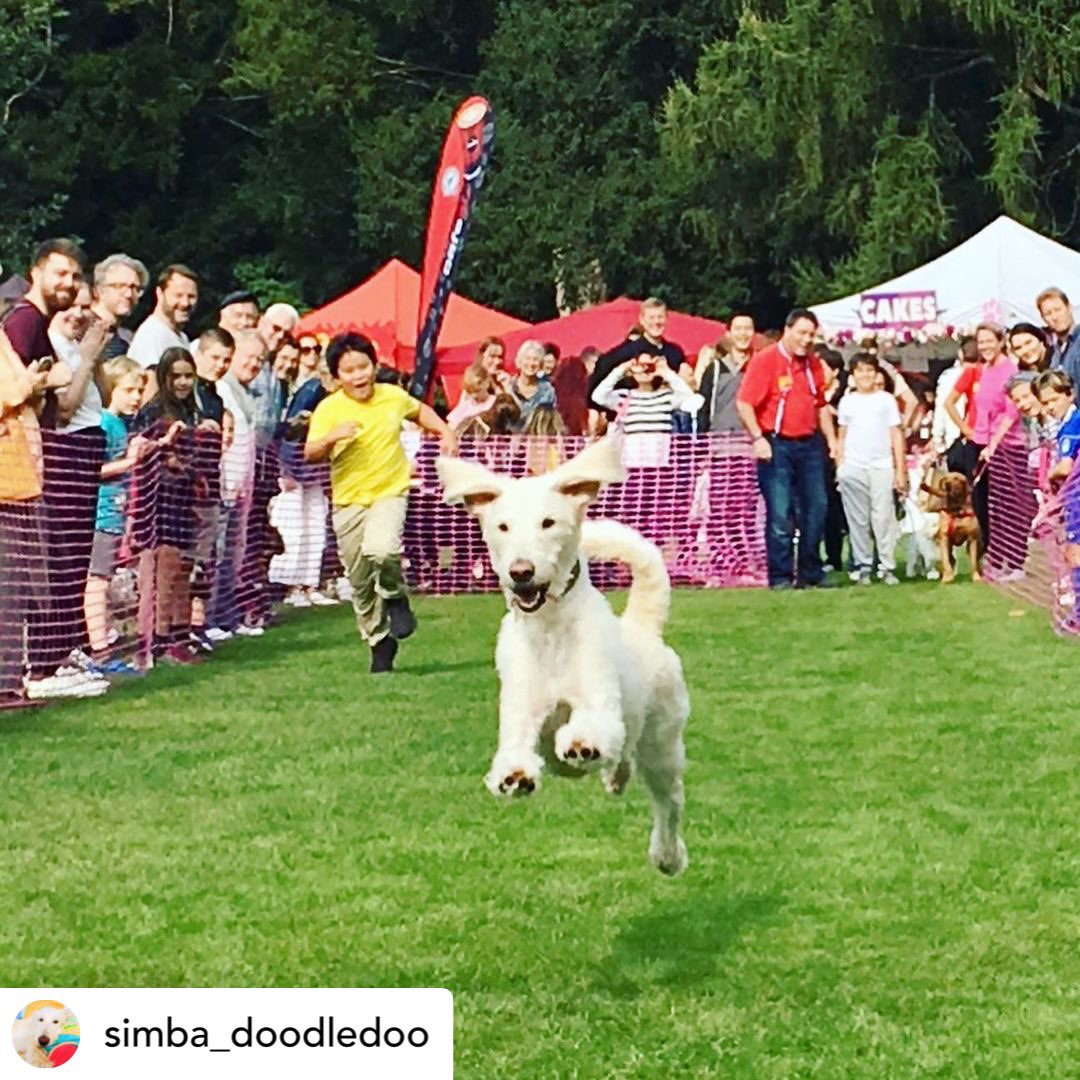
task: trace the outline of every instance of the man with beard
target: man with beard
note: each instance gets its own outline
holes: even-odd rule
[[[25,296],[8,313],[3,322],[3,329],[15,351],[26,366],[37,361],[40,367],[55,367],[46,383],[47,393],[40,419],[43,427],[53,430],[57,423],[57,406],[54,390],[70,382],[71,374],[65,365],[60,365],[48,335],[49,324],[54,314],[68,309],[74,302],[83,279],[86,258],[80,247],[68,238],[44,241],[35,251],[30,270],[31,287]]]
[[[153,311],[137,329],[128,350],[128,355],[147,371],[149,376],[144,401],[150,401],[157,393],[156,369],[164,351],[171,347],[190,348],[190,342],[184,331],[198,301],[198,278],[194,272],[182,264],[170,264],[159,275],[156,293],[156,305]]]
[[[109,688],[106,680],[80,668],[80,652],[87,636],[81,596],[88,574],[98,482],[104,443],[99,431],[83,438],[56,433],[57,408],[51,391],[72,381],[66,365],[58,362],[47,330],[53,316],[72,307],[83,281],[85,255],[73,241],[59,238],[39,245],[30,268],[31,287],[24,299],[9,313],[3,328],[23,364],[51,364],[49,390],[41,417],[44,472],[42,530],[33,534],[33,543],[41,543],[41,565],[45,566],[47,579],[39,584],[35,604],[26,621],[29,674],[24,682],[29,699],[98,696]],[[26,553],[37,564],[36,551]]]
[[[93,301],[91,305],[92,317],[109,331],[102,358],[108,360],[127,353],[133,334],[121,326],[121,321],[130,316],[149,282],[149,274],[143,262],[122,253],[113,253],[93,267]]]

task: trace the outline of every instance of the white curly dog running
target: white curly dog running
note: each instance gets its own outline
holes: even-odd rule
[[[448,503],[462,503],[479,521],[508,604],[495,651],[500,684],[498,749],[485,782],[495,795],[522,796],[537,789],[544,763],[565,776],[599,768],[609,792],[622,793],[636,763],[651,798],[654,817],[648,856],[659,870],[672,876],[685,870],[689,859],[679,831],[683,808],[684,730],[690,704],[679,657],[661,638],[670,603],[670,582],[659,550],[635,531],[614,521],[584,521],[586,511],[604,484],[624,479],[618,447],[606,438],[546,475],[519,479],[494,474],[477,463],[442,456],[436,463]],[[589,579],[587,557],[626,562],[634,575],[626,609],[618,618]]]

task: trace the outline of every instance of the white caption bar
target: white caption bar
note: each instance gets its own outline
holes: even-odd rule
[[[31,988],[0,990],[12,1032],[9,1042],[0,1025],[0,1077],[34,1077],[16,1060],[19,1055],[29,1065],[60,1061],[69,1080],[184,1080],[259,1076],[261,1080],[328,1077],[362,1077],[366,1080],[450,1080],[453,1075],[453,995],[447,989],[137,989]],[[58,1015],[56,1003],[71,1011]],[[36,1009],[16,1020],[31,1005]]]

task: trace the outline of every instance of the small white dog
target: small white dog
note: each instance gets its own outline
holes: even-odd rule
[[[494,795],[521,796],[537,789],[545,758],[554,771],[571,776],[599,767],[609,792],[622,793],[636,762],[654,805],[649,857],[664,874],[675,875],[687,868],[687,851],[679,832],[683,807],[684,729],[690,708],[679,656],[663,642],[662,630],[669,611],[670,583],[659,549],[634,531],[614,521],[584,521],[587,506],[597,498],[602,485],[625,478],[617,446],[609,439],[595,443],[547,475],[518,479],[498,475],[475,463],[443,456],[436,463],[448,503],[462,503],[478,519],[508,604],[495,651],[501,686],[498,748],[485,782]],[[625,611],[619,618],[589,580],[586,556],[620,560],[628,564],[634,577]]]
[[[13,1041],[17,1052],[28,1064],[41,1068],[52,1068],[53,1064],[45,1052],[45,1048],[61,1033],[62,1026],[71,1016],[70,1010],[64,1008],[60,1009],[50,1006],[43,1006],[35,1010],[27,1016],[15,1020],[13,1026]]]

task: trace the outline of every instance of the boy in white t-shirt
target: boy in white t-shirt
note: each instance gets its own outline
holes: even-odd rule
[[[901,419],[895,398],[886,391],[874,388],[879,368],[876,358],[860,352],[852,360],[851,377],[855,389],[841,399],[838,410],[837,480],[849,529],[850,543],[861,586],[872,582],[873,542],[877,545],[879,563],[886,584],[899,584],[895,572],[895,551],[898,534],[893,492],[905,494],[908,482]]]

